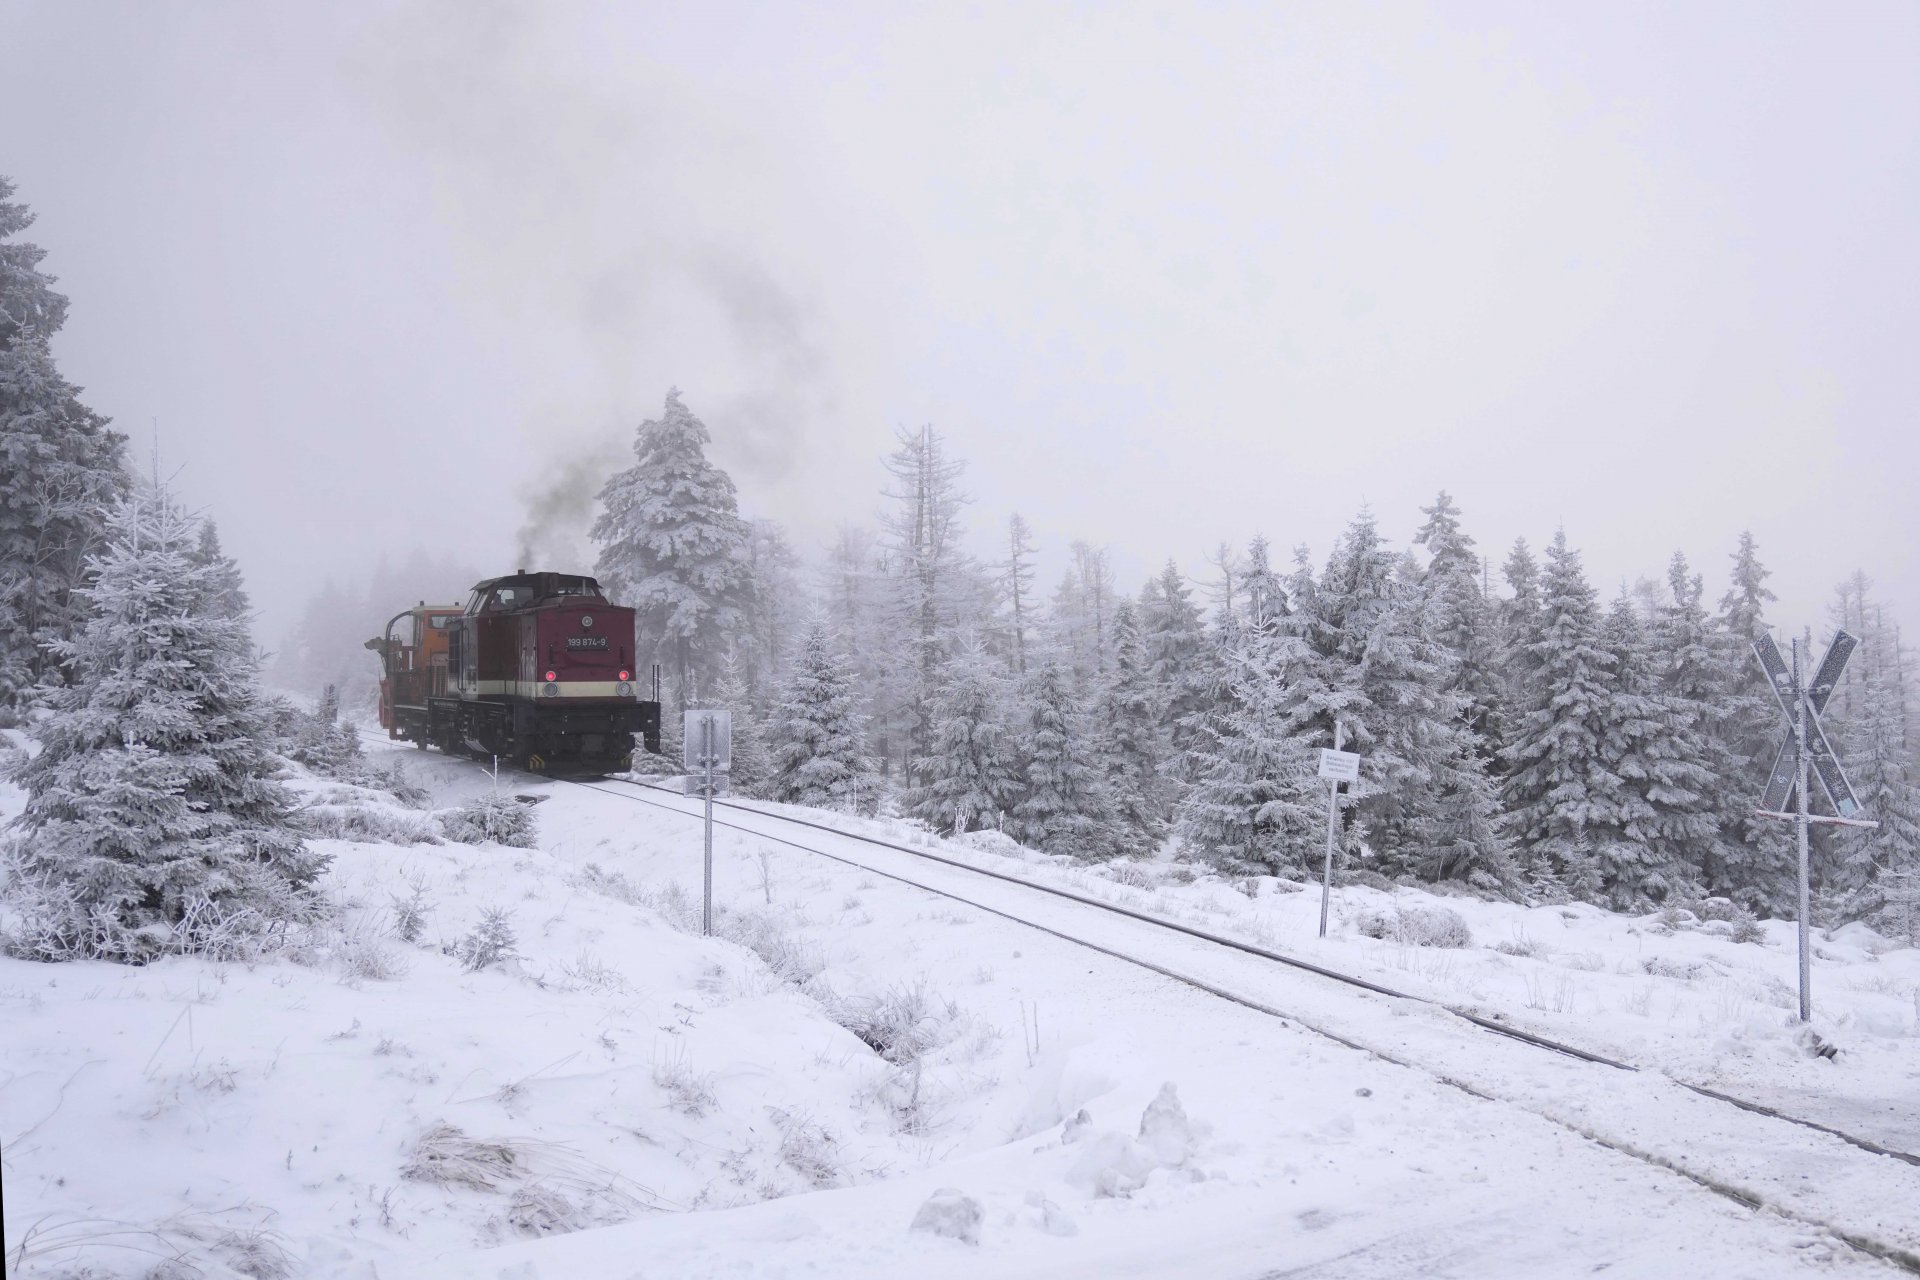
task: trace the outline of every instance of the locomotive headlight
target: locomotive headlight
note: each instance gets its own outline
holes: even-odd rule
[[[631,685],[624,680],[617,683],[616,688],[617,694],[622,697],[631,696]]]
[[[543,684],[542,691],[542,695],[548,697],[553,697],[557,696],[558,692],[557,684],[551,683]]]

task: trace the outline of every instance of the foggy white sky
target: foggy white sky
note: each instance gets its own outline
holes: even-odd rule
[[[1398,541],[1444,485],[1495,562],[1517,534],[1540,548],[1563,522],[1604,595],[1686,550],[1718,600],[1738,530],[1753,528],[1781,599],[1776,624],[1818,623],[1834,581],[1863,567],[1908,619],[1920,594],[1913,407],[1920,402],[1920,11],[1912,4],[908,6],[124,3],[0,0],[0,158],[74,307],[56,350],[68,375],[146,451],[157,418],[164,464],[240,556],[272,642],[320,576],[365,576],[375,558],[431,540],[508,569],[524,496],[567,460],[625,443],[675,382],[712,428],[749,512],[780,518],[810,552],[843,520],[871,517],[894,424],[936,423],[967,461],[981,544],[1018,508],[1056,556],[1073,537],[1111,545],[1129,588],[1169,553],[1194,572],[1219,539],[1327,544],[1364,501]]]

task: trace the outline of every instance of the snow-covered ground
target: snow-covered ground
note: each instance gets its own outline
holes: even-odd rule
[[[1628,917],[1582,903],[1532,907],[1397,887],[1389,892],[1352,884],[1333,891],[1329,937],[1318,937],[1319,887],[1268,877],[1227,880],[1179,864],[1122,862],[1086,868],[989,835],[935,843],[909,825],[806,813],[808,819],[906,844],[1244,941],[1470,1012],[1497,1016],[1521,1028],[1842,1127],[1894,1147],[1920,1151],[1920,950],[1857,925],[1814,934],[1813,1031],[1838,1051],[1831,1057],[1810,1053],[1797,1014],[1797,941],[1792,922],[1760,921],[1756,936],[1737,942],[1733,925],[1680,911]],[[1402,912],[1454,911],[1466,923],[1472,942],[1464,947],[1424,946],[1362,932],[1369,920],[1392,923]],[[781,806],[760,804],[753,808],[779,814]]]
[[[840,1276],[1775,1276],[1803,1271],[1893,1272],[1805,1223],[1746,1209],[1681,1177],[1579,1136],[1543,1097],[1562,1097],[1599,1136],[1649,1149],[1660,1136],[1621,1128],[1695,1126],[1702,1157],[1773,1194],[1771,1155],[1741,1125],[1665,1097],[1652,1079],[1582,1066],[1389,1002],[1269,974],[1189,940],[1155,958],[1435,1069],[1406,1068],[1012,921],[740,831],[716,837],[717,938],[699,937],[700,832],[689,818],[577,786],[502,779],[539,802],[539,849],[326,842],[343,923],[255,965],[175,959],[142,969],[0,961],[0,1111],[7,1247],[24,1275],[145,1275],[176,1254],[206,1274],[411,1277]],[[1762,945],[1576,907],[1534,909],[1355,888],[1337,891],[1335,937],[1315,939],[1317,893],[1173,879],[1167,866],[1082,871],[1012,851],[941,842],[942,850],[1214,928],[1746,1094],[1777,1096],[1908,1149],[1920,1082],[1916,955],[1854,934],[1820,942],[1816,1028],[1842,1050],[1835,1060],[1806,1057],[1790,1027],[1790,933],[1772,924]],[[1851,1229],[1898,1241],[1914,1231],[1914,1170],[1795,1129],[1797,1165],[1850,1194]],[[1468,920],[1474,946],[1438,951],[1358,936],[1362,911],[1447,904]],[[1130,948],[1148,928],[1018,889],[972,887],[976,900]],[[405,752],[411,773],[446,805],[493,783],[469,764]],[[495,910],[513,931],[515,956],[469,972],[459,946]],[[935,881],[905,856],[845,841],[844,855]],[[1778,1192],[1782,1207],[1818,1217],[1826,1202]],[[1435,1078],[1447,1074],[1506,1101],[1481,1099]]]

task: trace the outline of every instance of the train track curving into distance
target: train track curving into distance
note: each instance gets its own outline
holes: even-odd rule
[[[1479,1099],[1517,1106],[1618,1153],[1665,1170],[1753,1211],[1771,1212],[1821,1230],[1856,1250],[1920,1276],[1920,1223],[1907,1223],[1907,1242],[1893,1242],[1872,1231],[1836,1221],[1706,1169],[1692,1154],[1667,1155],[1648,1143],[1624,1137],[1466,1077],[1463,1073],[1357,1037],[1204,977],[1030,918],[1012,909],[759,828],[715,816],[715,825],[893,880],[1141,968],[1256,1012],[1280,1019],[1343,1046],[1413,1070]],[[1457,1024],[1560,1059],[1674,1087],[1688,1095],[1754,1118],[1756,1122],[1789,1126],[1889,1163],[1889,1174],[1905,1165],[1920,1170],[1920,1154],[1899,1150],[1844,1130],[1527,1030],[1431,998],[1399,990],[1287,954],[1150,913],[883,838],[727,800],[715,800],[717,809],[881,848],[933,865],[1080,905],[1238,955],[1248,956],[1336,985],[1432,1011]],[[551,779],[698,821],[703,816],[680,791],[629,779],[609,778],[598,781]],[[673,797],[677,804],[641,792]]]

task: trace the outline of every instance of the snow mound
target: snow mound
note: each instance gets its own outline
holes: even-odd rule
[[[918,1209],[909,1230],[949,1237],[970,1245],[979,1244],[979,1229],[984,1219],[984,1209],[979,1201],[953,1188],[943,1188],[938,1190]]]

